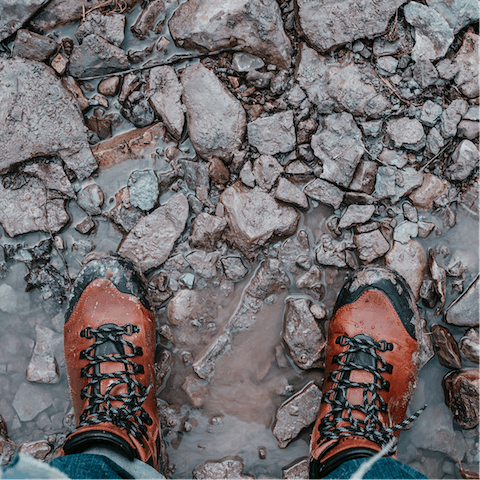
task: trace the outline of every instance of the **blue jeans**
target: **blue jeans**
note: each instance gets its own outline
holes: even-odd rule
[[[70,479],[119,479],[142,478],[153,478],[149,474],[144,472],[138,476],[133,475],[125,470],[112,460],[104,455],[88,454],[75,454],[56,458],[51,461],[49,465],[34,459],[28,459],[23,464],[21,459],[5,469],[3,475],[3,479],[24,478],[59,478],[58,476],[48,475],[48,468],[54,467],[64,473]],[[365,475],[364,479],[425,479],[426,477],[402,463],[391,458],[385,457],[377,461]],[[364,458],[347,461],[325,478],[347,479],[353,475],[364,461],[369,460]],[[42,467],[42,473],[37,469]]]

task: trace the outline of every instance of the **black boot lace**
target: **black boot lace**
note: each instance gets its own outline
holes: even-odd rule
[[[323,394],[322,401],[331,405],[332,411],[324,417],[318,427],[321,434],[317,442],[318,444],[334,440],[327,450],[329,450],[339,443],[340,439],[350,436],[361,436],[379,445],[383,448],[391,442],[388,454],[392,455],[396,450],[396,442],[393,435],[396,431],[404,429],[416,419],[426,407],[426,405],[402,422],[391,427],[386,427],[379,419],[379,412],[387,414],[387,404],[379,393],[380,390],[389,391],[390,383],[383,378],[382,373],[392,373],[393,367],[385,361],[379,353],[393,350],[393,345],[383,340],[378,342],[368,335],[357,335],[353,337],[342,335],[336,339],[336,343],[349,348],[345,351],[333,357],[332,362],[338,364],[340,368],[330,373],[328,380],[333,382],[335,386]],[[352,405],[347,398],[347,391],[351,388],[363,388],[363,402],[359,405]],[[372,382],[355,382],[350,380],[350,371],[360,370],[369,372],[373,377]],[[363,420],[356,419],[352,414],[354,410],[366,415]]]
[[[144,367],[129,359],[143,355],[143,349],[124,339],[123,335],[128,336],[139,332],[139,327],[131,324],[120,326],[113,324],[104,324],[97,329],[87,328],[80,332],[80,336],[89,339],[95,337],[94,343],[80,353],[80,359],[85,359],[90,361],[81,371],[81,376],[92,379],[81,391],[81,399],[89,399],[89,404],[81,414],[79,426],[84,426],[106,422],[110,422],[117,426],[122,428],[139,440],[147,437],[147,425],[152,425],[152,419],[142,406],[153,384],[146,387],[139,383],[133,376],[138,373],[144,373]],[[124,368],[112,373],[101,373],[100,365],[106,362],[115,362],[123,364]],[[126,384],[127,393],[112,395],[111,391],[121,384]],[[102,393],[101,389],[101,382],[110,379],[114,379]],[[111,402],[122,402],[121,407],[115,407]],[[132,353],[126,353],[125,347],[130,349]]]

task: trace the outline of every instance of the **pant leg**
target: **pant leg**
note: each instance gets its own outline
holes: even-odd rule
[[[383,457],[376,461],[363,477],[365,479],[428,479],[424,475],[406,465],[399,461],[389,457]],[[352,477],[358,469],[364,462],[369,460],[369,458],[361,458],[345,462],[327,476],[324,478],[331,479],[348,479]]]

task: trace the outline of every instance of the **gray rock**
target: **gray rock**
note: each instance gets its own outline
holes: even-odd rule
[[[318,51],[327,51],[360,38],[373,38],[385,32],[390,18],[394,15],[396,10],[403,2],[399,0],[374,4],[368,2],[361,5],[354,1],[336,2],[325,2],[319,3],[306,0],[296,0],[296,6],[298,14],[297,27],[299,34],[306,37],[311,45]]]
[[[282,479],[309,479],[309,463],[308,459],[304,459],[290,467],[282,469]]]
[[[255,160],[253,167],[253,173],[257,186],[263,190],[269,191],[283,172],[283,168],[277,160],[276,158],[270,155],[263,155]]]
[[[365,136],[379,137],[378,136],[380,133],[382,128],[383,122],[382,120],[372,120],[374,121],[361,122],[360,124]]]
[[[329,181],[343,187],[348,187],[353,177],[356,167],[364,153],[364,149],[361,132],[356,124],[352,115],[348,113],[341,113],[327,116],[315,135],[312,138],[311,144],[317,158],[322,161],[323,171],[321,178]]]
[[[298,108],[301,104],[306,98],[306,95],[302,88],[299,85],[295,84],[288,93],[287,96],[287,100],[290,105],[294,108]],[[301,143],[305,143],[303,142],[298,142]]]
[[[421,238],[427,238],[430,233],[432,232],[435,227],[435,224],[431,222],[419,221],[418,224],[418,237]]]
[[[208,279],[214,278],[217,274],[216,264],[220,256],[219,252],[212,252],[208,253],[202,250],[198,250],[189,254],[185,257],[196,274]]]
[[[382,56],[377,59],[377,66],[378,70],[381,75],[389,76],[395,74],[398,65],[398,61],[395,57],[389,56]]]
[[[252,54],[261,58],[268,64],[274,64],[281,68],[288,68],[291,62],[292,48],[289,40],[284,30],[279,7],[275,0],[243,0],[232,3],[226,3],[220,0],[205,3],[201,0],[188,0],[177,9],[169,22],[169,28],[175,43],[183,48],[192,49],[197,49],[204,52],[217,50],[238,45],[243,45],[243,52]]]
[[[416,119],[412,119],[405,117],[391,120],[387,126],[387,133],[394,142],[396,148],[402,147],[417,151],[421,149],[425,146],[425,133],[422,124]]]
[[[379,200],[387,198],[390,198],[395,195],[395,187],[397,168],[390,166],[383,167],[379,167],[377,171],[375,189],[373,196]]]
[[[355,248],[355,246],[352,242],[338,241],[331,238],[328,234],[323,234],[315,249],[316,259],[319,264],[325,266],[334,266],[340,268],[346,267],[346,250]]]
[[[228,236],[235,246],[248,255],[253,253],[268,242],[272,237],[292,235],[296,230],[301,215],[293,208],[279,203],[266,193],[257,188],[251,189],[238,182],[226,189],[222,195],[221,200],[225,208],[229,229]]]
[[[275,191],[275,198],[286,203],[289,203],[301,209],[305,210],[309,208],[308,200],[304,192],[292,183],[283,177],[280,177],[277,187]]]
[[[289,163],[285,169],[285,173],[296,176],[302,177],[306,177],[311,176],[313,172],[312,168],[305,163],[299,160],[295,160]]]
[[[217,243],[221,238],[224,231],[227,225],[227,222],[225,218],[214,216],[204,212],[202,212],[192,221],[192,231],[189,240],[191,247],[209,250],[215,249]]]
[[[9,285],[2,283],[0,286],[0,310],[6,313],[13,314],[17,312],[18,302],[17,294],[13,288]]]
[[[269,296],[277,294],[282,290],[286,289],[290,284],[290,280],[289,278],[283,269],[279,260],[270,258],[262,262],[262,263],[249,284],[245,291],[245,297],[250,296],[262,301],[264,301]],[[231,320],[231,325],[238,324],[238,320],[234,320],[234,316]]]
[[[479,121],[462,120],[457,127],[457,134],[460,138],[464,138],[470,140],[475,140],[479,135]]]
[[[477,277],[464,293],[449,305],[445,318],[445,322],[452,325],[464,327],[477,327],[479,324],[479,279]]]
[[[243,183],[248,186],[252,188],[255,186],[255,177],[253,173],[251,161],[247,160],[242,168],[240,172],[240,178]]]
[[[26,442],[21,445],[19,449],[19,453],[32,457],[38,460],[45,460],[46,456],[51,452],[52,446],[45,440],[41,441],[36,441]]]
[[[429,173],[424,175],[424,179],[422,185],[412,193],[409,197],[415,207],[425,210],[429,210],[432,208],[434,200],[444,194],[448,190],[447,182],[441,180],[435,175]]]
[[[48,190],[55,190],[66,195],[67,197],[72,198],[76,196],[72,186],[61,165],[52,162],[50,163],[34,163],[24,167],[23,171],[40,179]]]
[[[117,94],[120,84],[120,76],[115,76],[113,77],[107,78],[101,81],[98,85],[97,89],[100,94],[107,96],[113,96]]]
[[[204,162],[198,162],[180,158],[179,163],[183,171],[183,178],[189,189],[194,191],[198,200],[208,205],[210,201],[208,197],[210,186],[210,180],[208,172],[208,165]]]
[[[74,47],[69,64],[69,73],[74,77],[83,77],[102,75],[113,72],[128,69],[129,63],[126,54],[122,49],[111,44],[99,35],[91,34],[84,38],[82,44]]]
[[[27,369],[26,376],[28,380],[32,382],[52,384],[60,382],[60,375],[58,363],[55,357],[55,351],[63,349],[63,336],[41,325],[36,325],[36,341],[34,351]]]
[[[472,32],[466,32],[463,43],[455,59],[455,65],[458,71],[455,77],[455,82],[462,93],[469,98],[476,98],[479,94],[478,74],[479,66],[479,36]]]
[[[427,0],[428,6],[435,9],[447,22],[452,29],[454,34],[456,34],[464,27],[469,24],[479,20],[479,4],[474,0],[455,0],[451,1],[447,0]]]
[[[204,480],[211,479],[221,479],[244,478],[252,478],[249,476],[242,474],[244,466],[241,459],[238,457],[236,458],[227,458],[216,461],[210,460],[205,462],[193,469],[192,475],[194,479]]]
[[[292,237],[286,240],[279,249],[278,257],[285,269],[292,273],[297,274],[311,267],[311,260],[309,256],[310,250],[310,245],[307,232],[304,230],[300,230],[295,237]]]
[[[380,117],[391,105],[383,90],[382,84],[373,68],[368,64],[360,66],[354,63],[352,58],[348,54],[340,63],[329,64],[326,57],[319,54],[305,44],[300,45],[300,57],[295,74],[296,81],[306,92],[310,101],[317,106],[320,114],[329,114],[336,110],[343,110],[355,115],[376,118]]]
[[[407,202],[406,202],[402,204],[402,208],[403,214],[406,220],[417,223],[418,221],[418,213],[416,208],[409,203]]]
[[[39,231],[50,233],[55,233],[61,230],[68,222],[70,218],[65,208],[65,200],[48,194],[44,185],[41,181],[31,176],[21,188],[16,189],[6,188],[0,182],[0,222],[8,235],[12,237],[22,234]]]
[[[2,41],[14,33],[19,29],[42,7],[49,3],[50,0],[25,0],[20,3],[16,2],[13,4],[10,2],[0,2],[0,42]]]
[[[236,282],[240,280],[245,277],[248,272],[248,270],[245,266],[241,258],[242,257],[222,257],[221,262],[226,278],[231,281]]]
[[[369,221],[375,211],[375,205],[349,205],[347,209],[343,214],[338,225],[338,229],[346,229],[356,225],[365,223]]]
[[[143,271],[159,266],[167,260],[176,241],[183,231],[187,220],[189,211],[188,202],[186,198],[182,193],[178,193],[169,199],[167,203],[157,208],[151,213],[140,220],[130,232],[119,248],[118,252],[136,262],[139,268]]]
[[[475,363],[479,363],[479,334],[478,330],[474,328],[470,328],[461,339],[459,347],[463,355],[470,361]]]
[[[321,395],[321,391],[312,381],[306,385],[279,408],[276,413],[276,422],[273,431],[273,433],[277,439],[278,446],[285,449],[291,441],[295,439],[302,430],[312,424],[316,419],[320,409]]]
[[[13,50],[13,56],[38,61],[46,61],[52,54],[56,52],[58,45],[54,40],[48,37],[31,32],[28,30],[22,29],[17,31],[17,33]]]
[[[143,40],[150,36],[150,33],[160,34],[163,29],[164,23],[166,19],[166,10],[164,2],[161,0],[152,0],[144,8],[134,24],[130,29],[134,36],[135,36],[141,40]]]
[[[125,16],[120,14],[114,14],[104,15],[101,13],[94,11],[85,17],[85,20],[81,22],[75,33],[75,37],[81,45],[84,38],[92,34],[95,34],[103,38],[112,44],[118,47],[122,45],[124,38],[125,25],[126,21]]]
[[[290,357],[293,361],[300,369],[305,370],[321,367],[324,354],[324,349],[326,345],[326,338],[322,329],[313,316],[310,310],[311,301],[304,298],[288,298],[286,301],[282,338]]]
[[[417,2],[412,1],[404,7],[405,20],[414,27],[415,45],[411,54],[414,61],[416,61],[422,57],[426,59],[433,60],[439,59],[445,55],[454,38],[453,31],[444,18],[435,10]]]
[[[275,114],[269,117],[261,117],[254,121],[247,124],[248,136],[249,143],[253,146],[257,148],[260,153],[273,155],[279,153],[284,153],[294,150],[296,142],[295,129],[293,121],[293,111],[289,110]]]
[[[297,278],[296,285],[298,289],[307,288],[311,288],[320,281],[322,275],[322,271],[316,266],[312,266],[310,270]],[[312,309],[310,306],[310,310]]]
[[[394,38],[397,37],[394,41],[389,34],[375,38],[373,45],[373,53],[376,57],[400,54],[411,51],[414,45],[414,41],[410,32],[410,28],[405,28],[401,23],[397,23]]]
[[[256,69],[263,68],[264,64],[263,60],[256,56],[246,53],[240,52],[233,55],[232,64],[232,69],[238,72],[249,72]]]
[[[394,230],[393,237],[394,240],[399,242],[405,244],[409,242],[411,238],[414,238],[418,236],[418,224],[410,221],[400,223]]]
[[[377,162],[366,160],[361,160],[358,164],[352,180],[348,188],[351,190],[361,192],[370,195],[374,191],[377,172],[379,166]]]
[[[131,205],[139,208],[144,211],[148,211],[152,209],[157,202],[159,193],[158,179],[153,170],[148,169],[146,170],[136,170],[132,172],[128,180],[128,185],[130,201]]]
[[[424,179],[424,175],[422,171],[418,170],[413,167],[405,167],[405,168],[396,172],[395,185],[395,194],[391,198],[392,205],[393,204],[397,203],[400,199],[409,194],[415,189],[419,187],[423,184]]]
[[[360,259],[364,264],[370,263],[377,258],[381,257],[389,251],[390,245],[378,229],[371,232],[354,235],[354,242],[357,248],[357,252]]]
[[[436,69],[440,78],[447,80],[452,80],[458,72],[458,67],[455,62],[446,58],[439,61],[436,65]]]
[[[456,181],[464,181],[478,164],[479,158],[479,152],[474,143],[469,140],[463,140],[456,148],[451,158],[453,162],[445,171],[445,175],[449,180]]]
[[[199,291],[186,289],[187,290],[179,290],[168,304],[167,313],[169,323],[173,325],[179,325],[187,321],[191,321],[199,318],[203,313],[205,309],[205,304]]]
[[[170,134],[176,139],[180,139],[183,131],[185,120],[184,109],[181,100],[183,89],[180,83],[173,67],[165,65],[151,69],[149,78],[147,94],[150,104],[155,112],[156,116],[164,122]]]
[[[480,109],[478,105],[471,105],[464,117],[462,118],[465,120],[476,121],[476,122],[480,121]]]
[[[428,134],[426,142],[426,151],[434,155],[438,154],[445,144],[445,141],[440,132],[438,127],[433,127],[435,128],[431,128]]]
[[[205,159],[215,156],[223,160],[230,160],[235,150],[239,148],[243,139],[246,123],[246,114],[241,104],[226,88],[218,79],[213,72],[204,67],[200,62],[185,68],[181,76],[181,82],[184,88],[182,97],[187,113],[187,120],[190,139],[197,153]],[[178,9],[176,14],[186,5],[191,3],[187,2]]]
[[[334,185],[326,181],[317,178],[312,181],[306,185],[304,189],[304,193],[308,196],[323,203],[333,206],[335,209],[339,208],[344,197],[344,192]]]
[[[441,133],[444,138],[449,138],[455,136],[457,131],[457,127],[463,116],[467,113],[468,109],[468,103],[463,99],[455,99],[443,112],[441,118]]]
[[[422,107],[420,118],[420,121],[425,125],[429,127],[433,127],[442,114],[443,110],[442,106],[429,100],[427,100]]]
[[[394,242],[393,246],[389,253],[385,257],[386,264],[399,272],[407,281],[413,292],[417,301],[420,299],[420,290],[424,276],[428,270],[427,262],[423,248],[416,240],[410,240],[406,245],[399,242]]]
[[[90,184],[85,187],[78,193],[77,200],[77,204],[84,210],[88,213],[92,215],[98,215],[102,213],[101,207],[104,202],[104,196],[103,192],[100,187],[96,184]]]
[[[413,72],[413,76],[415,80],[422,88],[426,88],[430,86],[435,84],[438,79],[438,73],[431,61],[423,57],[416,60]]]
[[[45,410],[52,405],[54,400],[51,394],[42,387],[41,386],[29,384],[25,382],[20,384],[12,404],[19,418],[22,422],[31,421],[41,412]]]
[[[408,156],[406,152],[402,150],[391,150],[387,148],[384,148],[378,157],[378,160],[384,164],[390,166],[394,166],[401,169],[408,163]]]
[[[4,173],[13,165],[40,155],[58,155],[80,179],[87,178],[98,166],[90,150],[88,142],[87,131],[75,100],[64,88],[52,69],[42,63],[13,59],[7,60],[0,58],[0,69],[2,73],[2,81],[0,85],[0,102],[4,113],[0,120],[0,173]],[[22,78],[23,82],[17,82],[18,78]]]

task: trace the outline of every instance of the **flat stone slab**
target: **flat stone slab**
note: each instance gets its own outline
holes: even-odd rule
[[[75,99],[64,87],[51,68],[42,63],[17,59],[7,60],[0,57],[0,102],[3,112],[0,118],[0,173],[4,173],[13,165],[37,156],[58,155],[66,164],[81,179],[87,178],[97,167],[97,163],[90,150],[87,134],[87,130]]]
[[[41,412],[45,410],[53,404],[53,398],[49,392],[41,387],[24,382],[19,387],[13,401],[13,408],[22,422],[31,421]]]
[[[464,327],[474,327],[479,325],[479,277],[472,283],[464,294],[453,302],[448,308],[445,319],[446,323],[457,326]]]

